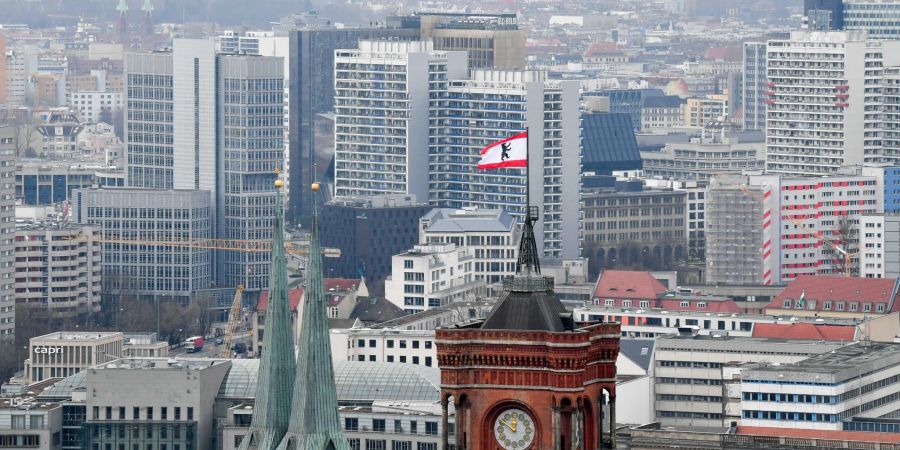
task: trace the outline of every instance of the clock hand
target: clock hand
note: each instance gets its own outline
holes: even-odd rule
[[[499,419],[499,422],[504,425],[512,431],[515,432],[515,428],[508,423],[504,420],[503,419]]]
[[[512,425],[511,430],[514,432],[516,432],[517,424],[517,418],[515,415],[512,419]]]

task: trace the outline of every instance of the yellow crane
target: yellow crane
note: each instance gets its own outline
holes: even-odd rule
[[[242,297],[244,289],[244,285],[238,285],[235,294],[229,314],[228,322],[226,326],[223,338],[223,341],[219,351],[219,357],[224,358],[229,358],[231,355],[231,348],[236,327],[241,315]]]
[[[852,270],[852,258],[858,255],[858,252],[850,253],[822,233],[820,234],[806,225],[805,223],[788,215],[778,213],[793,224],[802,229],[823,242],[834,250],[842,255],[844,260],[844,275],[850,278]],[[765,198],[759,194],[751,190],[745,186],[741,186],[740,190],[745,193],[764,204],[765,204]]]

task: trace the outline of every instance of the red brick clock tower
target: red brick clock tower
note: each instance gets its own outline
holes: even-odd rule
[[[448,411],[451,401],[455,408],[456,450],[592,450],[615,444],[614,430],[615,418],[615,364],[619,349],[620,324],[604,323],[578,327],[553,291],[553,278],[541,276],[533,230],[537,208],[529,208],[522,237],[516,275],[504,281],[505,294],[485,320],[453,328],[438,329],[436,333],[438,360],[441,373],[444,449],[448,448]],[[605,430],[610,436],[604,439]]]

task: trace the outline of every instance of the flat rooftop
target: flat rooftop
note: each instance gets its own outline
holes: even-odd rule
[[[94,369],[148,370],[202,370],[220,364],[228,362],[229,361],[224,359],[194,358],[124,358],[95,366]]]
[[[53,340],[66,341],[91,341],[108,338],[118,337],[122,338],[125,336],[120,332],[76,332],[62,331],[60,332],[56,332],[45,335],[32,338],[30,342],[41,342]]]
[[[743,378],[748,380],[797,382],[795,381],[811,381],[825,384],[841,382],[858,377],[862,374],[900,365],[900,344],[864,341],[831,350],[808,358],[793,364],[766,365],[760,364],[750,368]]]

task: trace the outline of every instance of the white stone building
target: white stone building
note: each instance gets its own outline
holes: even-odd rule
[[[487,284],[492,284],[500,281],[504,278],[515,274],[515,266],[518,254],[518,228],[515,218],[505,210],[495,209],[464,208],[459,210],[437,208],[432,210],[419,220],[419,243],[423,245],[452,243],[470,249],[474,255],[475,280],[483,280]]]
[[[436,347],[434,341],[435,335],[434,330],[405,330],[390,328],[352,328],[348,329],[332,329],[330,333],[333,362],[349,361],[409,364],[430,367],[437,365]]]
[[[92,91],[71,92],[69,104],[82,122],[96,123],[113,118],[113,114],[118,110],[123,109],[123,94],[119,92]],[[109,119],[104,119],[108,115]]]
[[[439,244],[417,245],[407,252],[392,257],[392,275],[385,280],[385,298],[410,313],[414,313],[460,301],[473,300],[485,287],[485,282],[475,278],[473,250],[466,247],[458,247],[454,244]]]

